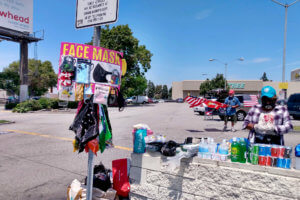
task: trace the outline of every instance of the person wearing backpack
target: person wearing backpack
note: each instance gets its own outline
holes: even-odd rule
[[[224,118],[224,126],[223,131],[226,131],[227,129],[227,125],[228,121],[231,121],[231,131],[234,132],[236,131],[234,127],[235,124],[237,120],[236,111],[236,107],[237,109],[240,105],[240,102],[238,98],[233,95],[235,94],[234,90],[230,89],[229,91],[229,95],[225,100],[224,104],[226,104],[227,105]]]

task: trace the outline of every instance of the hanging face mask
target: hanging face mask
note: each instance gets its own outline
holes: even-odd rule
[[[276,98],[272,97],[274,98],[269,98],[265,96],[263,97],[262,98],[262,107],[266,110],[273,110],[275,108],[276,104]]]

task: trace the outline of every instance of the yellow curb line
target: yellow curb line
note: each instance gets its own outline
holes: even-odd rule
[[[48,138],[52,138],[60,140],[69,141],[73,141],[73,139],[64,137],[53,136],[51,135],[43,134],[39,133],[31,132],[16,130],[7,130],[5,131],[11,132],[25,134],[37,136]],[[119,146],[114,146],[114,148],[128,151],[133,151],[133,149],[131,148]]]

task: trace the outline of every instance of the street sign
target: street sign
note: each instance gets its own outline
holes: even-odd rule
[[[17,1],[11,0],[0,0],[0,27],[20,32],[33,33],[33,0],[21,0]]]
[[[288,83],[286,82],[283,82],[279,83],[279,89],[288,89]]]
[[[118,19],[118,10],[119,0],[77,0],[76,13],[76,20],[75,24],[76,28],[87,28],[93,26],[99,26],[107,24],[115,23]]]

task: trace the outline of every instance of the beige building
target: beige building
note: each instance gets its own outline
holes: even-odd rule
[[[291,81],[300,81],[300,68],[296,69],[292,71],[291,72]]]
[[[279,86],[280,82],[269,82],[271,81],[264,82],[260,80],[231,80],[233,81],[228,81],[230,88],[234,89],[237,94],[254,94],[258,95],[260,92],[262,87],[269,85],[275,88],[277,92],[277,95],[280,95],[280,90]],[[184,80],[186,81],[177,82],[173,82],[172,85],[172,99],[183,98],[184,98],[189,95],[195,96],[199,96],[200,89],[199,91],[200,85],[205,81],[203,80]],[[300,93],[300,82],[295,81],[293,82],[288,82],[287,97],[294,93]]]

